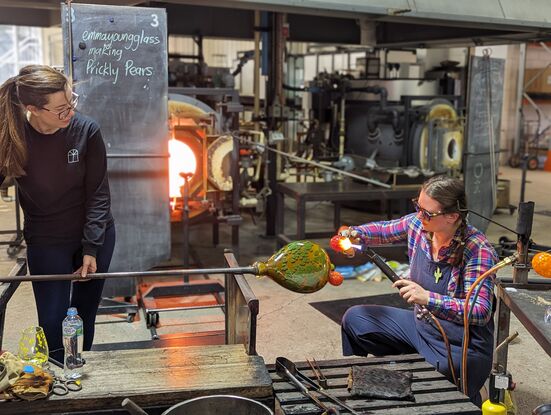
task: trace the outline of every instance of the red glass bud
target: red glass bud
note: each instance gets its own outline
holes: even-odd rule
[[[329,283],[334,286],[338,286],[341,285],[344,279],[344,277],[339,272],[335,271],[331,271],[329,278]]]
[[[343,239],[343,237],[339,235],[336,235],[332,237],[329,244],[331,249],[332,249],[336,252],[342,252],[342,248],[340,244],[341,239]]]

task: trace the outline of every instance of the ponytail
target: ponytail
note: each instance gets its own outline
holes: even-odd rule
[[[19,77],[15,76],[4,82],[0,88],[0,115],[4,119],[0,126],[0,174],[6,177],[19,177],[25,175],[24,167],[26,162],[27,154],[26,144],[24,136],[24,109],[18,97],[18,81]]]
[[[29,65],[20,69],[19,75],[9,79],[0,86],[0,116],[4,120],[0,125],[0,174],[6,177],[17,177],[24,176],[27,157],[27,149],[25,135],[25,107],[31,105],[40,108],[47,104],[50,94],[65,90],[70,81],[63,74],[51,67],[43,65]]]
[[[452,251],[450,255],[449,262],[452,266],[456,267],[460,267],[463,265],[465,246],[465,242],[467,234],[467,223],[465,215],[461,215],[461,222],[459,227],[457,236],[454,239],[455,246]]]

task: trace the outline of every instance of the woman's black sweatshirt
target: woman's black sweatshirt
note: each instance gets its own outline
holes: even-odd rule
[[[76,112],[68,126],[49,135],[39,133],[26,121],[25,126],[25,135],[28,153],[27,163],[25,169],[26,175],[17,179],[20,201],[24,214],[24,237],[28,245],[57,245],[82,241],[84,255],[96,256],[97,248],[103,245],[105,229],[113,223],[110,207],[110,195],[107,170],[106,150],[98,124],[93,120]],[[1,182],[5,178],[0,176]]]

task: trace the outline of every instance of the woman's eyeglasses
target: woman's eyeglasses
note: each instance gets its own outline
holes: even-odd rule
[[[413,198],[412,201],[414,207],[416,211],[416,212],[421,213],[422,217],[427,221],[429,221],[433,218],[447,213],[442,211],[434,212],[430,212],[423,208],[418,204],[418,198]]]
[[[71,101],[68,107],[60,112],[56,112],[44,107],[41,108],[43,109],[54,114],[58,116],[59,120],[63,120],[67,118],[70,112],[75,109],[78,103],[78,101],[79,95],[73,92],[72,94]]]

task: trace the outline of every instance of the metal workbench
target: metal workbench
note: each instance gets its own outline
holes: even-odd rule
[[[293,240],[311,239],[322,238],[333,235],[341,224],[341,202],[352,201],[381,201],[387,204],[387,211],[390,215],[389,200],[406,200],[416,197],[419,192],[420,186],[414,185],[400,186],[392,189],[378,188],[349,180],[335,182],[311,183],[278,183],[277,188],[277,205],[276,228],[277,241],[279,245],[287,244]],[[316,232],[306,232],[306,202],[329,201],[334,203],[333,229]],[[286,235],[284,228],[284,202],[285,196],[292,197],[296,202],[296,225],[297,233],[293,236]]]
[[[4,415],[52,414],[61,413],[86,414],[128,414],[120,406],[124,398],[130,398],[145,409],[151,414],[159,414],[168,407],[185,400],[206,395],[227,394],[235,394],[260,401],[273,408],[272,383],[262,357],[248,355],[241,344],[231,345],[159,348],[154,350],[135,350],[95,351],[83,352],[86,359],[81,391],[69,393],[63,396],[52,395],[47,400],[0,402],[0,412]]]
[[[511,311],[549,356],[551,356],[551,323],[545,323],[544,319],[546,308],[551,305],[551,281],[542,279],[532,280],[525,284],[514,283],[509,279],[500,279],[497,285],[498,305],[497,313],[498,315],[496,339],[498,345],[509,336],[510,316]],[[495,362],[505,369],[507,365],[508,348],[506,344],[495,356]]]
[[[323,373],[328,379],[328,387],[326,391],[342,400],[360,413],[393,415],[428,414],[468,415],[480,414],[480,409],[470,402],[468,397],[459,392],[456,387],[418,354],[401,355],[380,357],[349,358],[333,360],[317,361]],[[347,389],[349,372],[352,366],[363,366],[400,371],[408,371],[413,373],[412,391],[415,398],[415,402],[393,399],[375,399],[352,396]],[[273,365],[268,365],[270,375],[273,381],[273,388],[276,401],[276,409],[285,415],[321,415],[322,410],[302,394],[292,385],[277,375]],[[296,367],[307,376],[316,379],[307,362],[299,362]],[[323,397],[319,397],[323,403],[329,406],[335,406],[332,402]],[[342,410],[342,414],[349,412]]]

